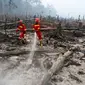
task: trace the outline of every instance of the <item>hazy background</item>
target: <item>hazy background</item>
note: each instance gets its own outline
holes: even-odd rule
[[[39,15],[46,16],[51,15],[52,16],[56,16],[56,11],[54,7],[50,5],[44,6],[41,1],[42,0],[0,0],[0,14],[5,14],[18,15]]]
[[[80,14],[82,19],[85,15],[85,0],[0,0],[0,14],[4,14],[19,15],[38,15],[47,16],[49,15],[54,16],[59,15],[63,17],[67,17],[65,18],[71,17],[78,18],[78,17]]]
[[[48,2],[48,4],[52,4],[54,6],[57,11],[57,13],[64,17],[71,17],[72,16],[76,18],[80,15],[83,17],[84,15],[85,17],[85,0],[42,0],[43,4],[46,6]]]

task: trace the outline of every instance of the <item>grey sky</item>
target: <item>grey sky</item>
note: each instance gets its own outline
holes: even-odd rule
[[[62,15],[60,16],[68,17],[69,15],[69,17],[73,16],[74,17],[78,17],[79,13],[83,18],[83,14],[85,17],[85,0],[42,0],[42,1],[45,6],[48,4],[52,5],[51,4],[56,8],[58,14]]]

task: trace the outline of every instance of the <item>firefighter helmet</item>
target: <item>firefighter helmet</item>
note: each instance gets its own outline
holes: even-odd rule
[[[35,22],[40,22],[40,19],[39,18],[35,18]]]
[[[23,23],[23,20],[19,20],[19,23]]]

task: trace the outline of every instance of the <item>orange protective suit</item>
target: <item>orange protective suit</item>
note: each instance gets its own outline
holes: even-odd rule
[[[40,24],[40,19],[38,18],[35,19],[35,23],[33,27],[33,28],[35,31],[37,35],[40,42],[40,46],[42,47],[43,46],[42,43],[42,34],[40,30],[40,26],[39,22]]]
[[[23,39],[25,35],[26,31],[26,26],[21,22],[19,22],[19,25],[17,27],[16,33],[19,29],[20,31],[19,39]]]
[[[40,25],[39,24],[35,24],[33,27],[34,31],[35,30],[39,40],[42,40],[42,35],[40,29]]]

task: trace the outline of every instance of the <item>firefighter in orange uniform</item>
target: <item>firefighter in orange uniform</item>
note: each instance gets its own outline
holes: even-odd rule
[[[26,32],[26,27],[24,23],[23,25],[23,20],[20,20],[17,27],[16,32],[19,31],[20,31],[19,40],[24,40],[24,39]]]
[[[38,38],[40,42],[40,46],[42,47],[42,34],[40,30],[40,19],[39,18],[35,18],[35,23],[33,27],[33,30],[35,30]]]

